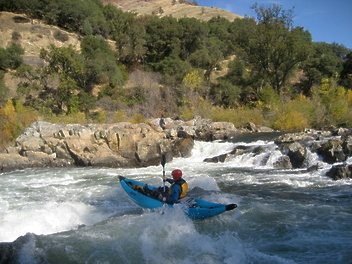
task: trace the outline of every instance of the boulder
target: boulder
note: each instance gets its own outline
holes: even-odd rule
[[[345,155],[349,157],[352,156],[352,137],[351,135],[341,136],[342,142],[342,148]]]
[[[194,141],[192,138],[188,137],[189,138],[181,138],[174,141],[173,147],[173,151],[174,157],[187,157],[191,156],[191,153],[194,146]]]
[[[305,146],[298,142],[293,142],[295,143],[289,144],[287,146],[287,155],[289,158],[293,168],[301,168],[303,165],[307,155],[307,150]]]
[[[18,154],[12,154],[4,153],[0,153],[0,171],[3,172],[20,169],[28,168],[33,166],[32,164],[27,157],[24,157]]]
[[[343,164],[341,165],[336,165],[331,168],[326,174],[326,175],[335,180],[337,180],[347,178],[352,178],[352,165],[349,165]]]
[[[273,167],[277,169],[292,169],[292,166],[291,161],[289,157],[285,155],[281,156],[280,156],[276,162],[274,162]]]
[[[324,162],[331,164],[338,162],[342,162],[346,160],[346,156],[344,152],[342,147],[343,141],[339,138],[335,138],[329,140],[318,147],[316,149],[317,153],[322,156]]]
[[[204,159],[203,162],[216,163],[221,162],[221,163],[225,162],[225,161],[228,156],[228,154],[223,154],[215,157],[209,158]]]

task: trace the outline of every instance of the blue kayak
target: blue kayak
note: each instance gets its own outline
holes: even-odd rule
[[[157,187],[151,186],[141,182],[123,177],[124,176],[119,176],[119,178],[121,185],[125,191],[134,202],[140,206],[147,209],[153,209],[161,207],[165,204],[170,207],[174,206],[171,204],[167,204],[157,199],[159,191]],[[203,219],[212,217],[234,209],[238,206],[235,204],[226,204],[214,203],[203,200],[197,198],[189,197],[185,197],[179,202],[184,204],[186,209],[185,212],[188,217],[192,219]]]

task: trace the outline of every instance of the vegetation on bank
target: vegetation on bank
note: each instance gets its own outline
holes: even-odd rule
[[[192,18],[177,19],[172,17],[144,16],[123,12],[110,4],[104,5],[98,0],[16,0],[11,1],[0,1],[0,10],[26,14],[30,19],[40,19],[47,23],[78,34],[81,38],[81,50],[77,51],[71,46],[59,48],[53,45],[40,51],[40,57],[46,62],[43,68],[32,67],[23,63],[22,56],[24,51],[20,45],[21,33],[14,31],[8,48],[0,48],[0,145],[15,138],[21,130],[34,120],[39,119],[55,122],[117,122],[124,121],[139,122],[146,118],[165,116],[180,116],[186,119],[198,115],[218,121],[229,121],[240,127],[249,122],[282,130],[300,130],[306,127],[319,128],[334,126],[352,127],[352,56],[352,52],[342,45],[312,42],[310,33],[301,27],[293,27],[293,10],[283,10],[280,5],[265,6],[253,5],[258,17],[237,19],[232,22],[220,17],[215,17],[207,22]],[[21,79],[17,89],[17,97],[7,100],[8,89],[2,80],[6,71]],[[53,36],[64,43],[69,37],[58,30]]]

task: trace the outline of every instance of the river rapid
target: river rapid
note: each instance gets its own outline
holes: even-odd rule
[[[310,153],[306,168],[291,170],[273,169],[273,163],[282,155],[271,139],[253,138],[221,142],[196,142],[191,157],[175,159],[165,166],[167,175],[175,168],[182,169],[192,195],[210,201],[224,203],[236,203],[238,208],[209,219],[193,221],[185,216],[180,208],[164,208],[154,211],[144,210],[131,201],[118,182],[118,175],[140,180],[155,186],[162,185],[162,166],[133,169],[89,168],[65,168],[29,169],[0,174],[0,242],[14,242],[13,255],[18,263],[151,263],[204,264],[289,263],[352,264],[352,180],[333,181],[324,174],[332,166],[322,162],[316,154]],[[263,146],[266,151],[258,155],[250,153],[230,159],[223,163],[203,163],[204,159],[229,152],[237,145]],[[308,172],[307,168],[317,163],[319,167],[318,171]],[[346,163],[352,163],[350,158]]]

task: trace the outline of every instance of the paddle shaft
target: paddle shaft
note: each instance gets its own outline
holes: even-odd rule
[[[165,193],[165,179],[164,181],[165,175],[165,170],[166,158],[165,154],[162,154],[161,160],[161,164],[163,168],[163,190]]]

